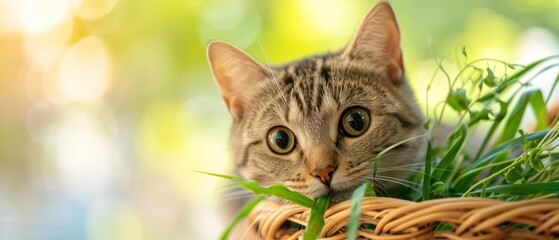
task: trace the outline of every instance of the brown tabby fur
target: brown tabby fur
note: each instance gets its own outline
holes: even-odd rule
[[[375,156],[384,149],[400,141],[424,134],[424,118],[405,79],[399,43],[401,38],[391,6],[383,0],[372,8],[363,21],[356,35],[348,47],[336,53],[312,57],[290,63],[282,67],[265,67],[237,48],[223,42],[211,42],[208,47],[208,57],[212,71],[234,120],[232,128],[231,143],[236,165],[242,177],[257,180],[264,185],[280,183],[313,199],[325,195],[331,195],[333,203],[347,199],[354,189],[366,181],[371,181]],[[379,188],[394,189],[394,182],[405,178],[410,172],[397,167],[423,161],[427,139],[423,137],[400,145],[381,158],[378,164]],[[342,112],[352,106],[360,106],[369,112],[372,124],[363,135],[355,138],[344,137],[340,132],[340,120]],[[297,147],[287,155],[276,155],[267,145],[267,133],[274,126],[285,126],[293,132],[297,140]],[[311,174],[313,170],[325,168],[329,166],[337,166],[329,187]]]

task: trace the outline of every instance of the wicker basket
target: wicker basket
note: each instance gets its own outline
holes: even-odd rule
[[[362,228],[357,231],[358,239],[474,239],[478,240],[511,239],[550,239],[559,238],[559,199],[538,199],[510,202],[480,198],[451,198],[426,201],[418,203],[394,198],[371,197],[363,199],[361,218]],[[254,208],[248,219],[248,223],[255,228],[260,238],[269,239],[299,239],[305,230],[289,228],[295,223],[305,227],[310,212],[308,208],[293,204],[280,204],[269,201],[264,201]],[[346,239],[345,227],[350,219],[350,200],[330,206],[324,216],[325,224],[321,233],[322,239]],[[445,223],[453,227],[453,230],[434,230],[438,223]],[[376,225],[374,229],[366,229],[367,224]]]

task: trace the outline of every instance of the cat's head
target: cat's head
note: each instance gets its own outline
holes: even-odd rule
[[[334,202],[347,199],[355,188],[372,179],[375,156],[384,149],[403,140],[423,134],[423,116],[405,79],[400,44],[400,34],[391,6],[383,1],[374,6],[367,14],[350,44],[344,49],[336,53],[307,58],[281,67],[271,67],[259,63],[239,49],[229,44],[217,41],[208,45],[208,57],[212,72],[234,121],[231,139],[236,166],[243,177],[260,181],[264,185],[280,183],[311,198],[330,194]],[[383,183],[379,187],[392,189],[394,178],[405,178],[410,172],[397,167],[421,161],[425,152],[425,137],[403,143],[383,156],[378,164],[378,177]]]

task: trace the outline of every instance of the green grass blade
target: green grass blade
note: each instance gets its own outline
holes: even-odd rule
[[[371,184],[367,184],[367,186],[365,192],[365,196],[368,197],[375,197],[377,196],[375,191],[372,185]]]
[[[476,101],[480,102],[484,102],[494,98],[496,94],[500,93],[507,89],[513,84],[519,81],[519,79],[525,75],[534,68],[542,63],[554,58],[559,57],[556,55],[541,59],[537,61],[533,62],[511,76],[509,77],[498,85],[493,91],[486,94],[477,99]]]
[[[557,85],[559,82],[559,75],[558,73],[553,84],[550,91],[548,96],[545,101],[546,105],[550,102],[549,101],[553,95],[555,88],[556,90]]]
[[[243,178],[238,176],[234,176],[212,173],[205,172],[199,171],[194,171],[196,172],[209,175],[227,179],[236,181],[236,185],[237,184],[246,189],[251,191],[257,195],[272,195],[284,200],[286,200],[305,207],[311,208],[314,202],[309,198],[301,194],[302,193],[292,191],[282,185],[278,184],[267,187],[260,186],[257,181],[251,180],[247,180]]]
[[[431,191],[431,166],[433,158],[433,152],[432,145],[431,141],[428,141],[428,145],[425,162],[425,166],[423,176],[422,197],[423,201],[429,200],[430,199]]]
[[[329,205],[330,197],[321,197],[316,199],[313,203],[310,214],[309,219],[308,225],[305,232],[303,236],[303,240],[312,240],[316,239],[320,236],[322,229],[324,225],[324,214],[327,209]]]
[[[501,194],[524,195],[536,194],[549,193],[559,193],[559,182],[551,182],[547,183],[533,183],[515,184],[501,185],[489,187],[485,189],[486,192],[493,193]],[[479,193],[483,191],[483,189],[480,190],[472,191],[474,193]]]
[[[539,90],[534,93],[530,102],[531,105],[533,110],[536,117],[536,121],[537,125],[536,126],[536,130],[541,130],[545,129],[549,127],[547,113],[546,106],[542,92]]]
[[[473,169],[481,166],[486,164],[496,156],[502,152],[507,151],[516,147],[523,145],[525,140],[530,141],[538,141],[544,138],[549,131],[550,130],[543,130],[527,135],[526,139],[522,136],[516,138],[500,145],[486,154],[481,159],[470,166],[469,169]]]
[[[366,190],[368,186],[368,182],[362,185],[354,191],[351,198],[351,202],[350,207],[351,213],[349,221],[346,227],[347,231],[347,239],[354,240],[357,236],[357,230],[360,224],[361,211],[361,207],[363,199],[365,195]]]
[[[547,115],[545,103],[543,96],[540,90],[533,90],[525,92],[521,95],[517,103],[511,112],[507,121],[502,135],[497,144],[502,143],[514,138],[518,130],[528,104],[530,104],[532,107],[536,116],[537,124],[537,129],[540,130],[544,129],[548,126],[547,121]]]
[[[468,181],[476,177],[477,175],[490,167],[504,167],[500,165],[503,165],[508,164],[512,162],[512,160],[507,160],[508,155],[509,153],[508,151],[504,151],[494,157],[491,164],[486,164],[482,166],[477,168],[471,169],[461,174],[460,176],[456,178],[452,184],[454,189],[458,191],[463,191],[463,186],[468,185],[461,182],[465,181]]]
[[[220,237],[221,240],[227,240],[229,237],[229,235],[233,229],[242,219],[246,218],[255,206],[263,200],[266,198],[262,196],[260,196],[250,201],[243,206],[236,214],[231,222],[230,222],[225,230]]]
[[[202,171],[196,171],[196,170],[192,172],[194,172],[208,175],[222,178],[232,180],[239,180],[241,181],[245,180],[245,179],[239,176],[224,175],[224,174],[211,173]]]
[[[482,171],[482,167],[488,164],[497,156],[505,151],[509,151],[514,148],[523,145],[525,140],[522,136],[502,144],[497,147],[489,152],[485,155],[479,160],[475,162],[469,167],[465,173],[454,181],[454,190],[459,191],[465,191],[465,189],[472,185],[476,177],[478,172]],[[550,130],[544,130],[542,131],[536,132],[528,135],[526,138],[527,141],[538,141],[544,138],[549,131]]]
[[[487,188],[485,182],[482,186],[482,187],[479,197],[486,198],[487,196]]]
[[[305,196],[300,193],[292,191],[282,185],[278,184],[266,187],[259,186],[257,181],[251,181],[247,180],[240,183],[241,187],[251,191],[255,194],[260,195],[272,195],[277,197],[294,203],[305,207],[310,208],[313,206],[313,201],[309,198]]]
[[[467,128],[465,124],[460,124],[457,134],[459,138],[452,146],[447,153],[443,156],[441,160],[437,165],[432,175],[434,178],[443,182],[446,182],[446,179],[441,179],[444,173],[448,171],[447,167],[448,168],[455,159],[464,142],[466,138],[467,132]]]
[[[525,76],[527,72],[531,71],[534,68],[542,63],[558,56],[549,56],[551,57],[544,58],[537,61],[531,63],[505,80],[496,88],[497,92],[500,92],[515,82],[517,82],[521,77]]]
[[[494,135],[494,133],[497,129],[507,114],[509,102],[499,101],[498,100],[500,108],[499,112],[495,117],[495,119],[492,124],[489,130],[485,136],[480,147],[479,148],[476,155],[473,161],[477,161],[485,150],[486,147],[489,142]]]

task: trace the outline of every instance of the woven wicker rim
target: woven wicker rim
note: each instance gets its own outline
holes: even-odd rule
[[[388,239],[392,240],[407,239],[473,239],[477,240],[510,239],[548,239],[559,238],[559,199],[536,199],[512,202],[480,198],[450,198],[425,201],[420,203],[398,199],[377,197],[367,197],[362,202],[361,224],[372,224],[376,226],[374,230],[362,228],[357,231],[358,238],[371,239]],[[282,204],[269,201],[264,201],[254,208],[247,221],[254,227],[261,238],[268,239],[298,239],[304,234],[304,229],[284,229],[291,222],[306,226],[310,212],[308,208],[293,204]],[[350,200],[330,206],[324,216],[325,224],[321,233],[322,240],[346,239],[345,227],[349,221],[350,213]],[[452,226],[455,230],[434,231],[434,227],[439,223],[446,223]],[[518,224],[526,226],[521,229],[513,226]]]

